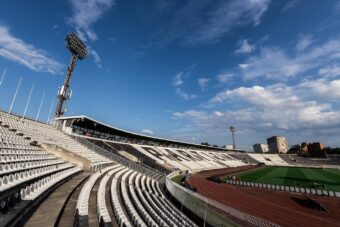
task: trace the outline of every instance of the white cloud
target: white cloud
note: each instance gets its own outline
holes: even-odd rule
[[[78,34],[86,42],[87,38],[93,41],[97,40],[97,34],[93,30],[93,26],[103,15],[106,12],[115,4],[115,0],[70,0],[72,8],[73,14],[71,18],[69,19],[69,23],[74,26]]]
[[[336,80],[328,81],[324,79],[320,79],[316,80],[310,81],[305,81],[298,85],[299,88],[303,88],[309,93],[313,92],[314,94],[318,95],[323,98],[325,98],[328,100],[338,100],[340,97],[340,80]]]
[[[240,54],[253,53],[251,52],[255,51],[255,45],[250,44],[248,40],[247,39],[244,39],[240,40],[237,44],[238,48],[235,52],[235,53]]]
[[[340,12],[340,1],[337,1],[334,6],[336,12]]]
[[[243,111],[252,110],[253,123],[254,122],[265,124],[270,123],[271,127],[288,130],[288,129],[309,128],[317,129],[318,126],[323,127],[332,127],[333,124],[340,126],[336,121],[340,119],[340,111],[335,111],[331,109],[331,105],[327,103],[320,103],[312,99],[306,99],[299,93],[301,92],[308,93],[311,89],[315,92],[321,95],[326,95],[327,89],[332,94],[327,97],[335,98],[340,97],[340,80],[328,82],[322,81],[315,81],[302,83],[295,87],[291,87],[284,84],[278,84],[274,86],[266,87],[259,86],[247,87],[242,87],[232,90],[227,90],[218,94],[209,102],[214,103],[220,103],[229,101],[241,103],[244,103],[245,108],[241,107],[237,112],[239,113]],[[301,90],[301,88],[305,88],[305,90]]]
[[[177,87],[183,85],[184,82],[182,78],[183,74],[183,72],[178,72],[180,73],[177,73],[173,79],[173,86]]]
[[[178,96],[187,101],[193,99],[197,97],[195,94],[189,94],[183,90],[184,80],[184,78],[186,78],[190,77],[193,70],[196,66],[196,64],[193,64],[185,70],[181,71],[174,76],[172,81],[172,85],[175,87],[175,91]]]
[[[301,35],[299,38],[299,39],[296,45],[296,49],[297,51],[301,51],[305,49],[310,46],[313,42],[313,37],[310,35]]]
[[[287,2],[285,2],[285,4],[281,10],[283,12],[287,11],[295,7],[299,2],[299,0],[291,0]]]
[[[329,65],[319,69],[319,75],[327,78],[330,77],[335,77],[340,76],[340,65]]]
[[[147,129],[143,129],[142,132],[148,134],[152,135],[155,133],[151,130]]]
[[[197,97],[195,94],[189,94],[184,91],[180,88],[176,88],[176,93],[183,99],[187,101],[193,99]]]
[[[315,84],[300,84],[294,87],[291,87],[284,84],[277,84],[266,87],[259,86],[247,87],[240,87],[235,89],[223,91],[209,101],[215,104],[220,103],[227,107],[227,111],[216,110],[206,111],[208,110],[200,111],[192,109],[182,112],[172,113],[175,120],[187,121],[192,125],[191,130],[187,134],[194,133],[201,130],[207,136],[213,138],[228,133],[227,127],[234,124],[238,129],[239,139],[246,143],[251,144],[275,134],[282,134],[292,138],[294,142],[301,142],[309,138],[318,139],[322,137],[326,140],[332,142],[330,138],[337,142],[336,137],[340,131],[340,110],[338,110],[329,103],[314,100],[315,96],[308,97],[303,95],[309,92],[318,92],[325,95],[327,86],[334,97],[340,97],[339,89],[340,81],[332,81],[328,83],[325,81],[316,81]],[[250,138],[255,138],[255,141],[249,141]]]
[[[89,47],[89,52],[91,56],[93,56],[95,64],[96,64],[99,69],[103,68],[102,67],[101,63],[101,59],[99,55],[94,49],[90,48]]]
[[[340,67],[337,63],[340,58],[340,41],[334,38],[316,45],[312,38],[300,37],[293,52],[278,47],[266,46],[259,49],[259,54],[254,54],[241,63],[233,70],[229,69],[227,73],[218,75],[219,82],[227,82],[230,77],[239,76],[245,80],[254,79],[252,82],[267,84],[252,86],[241,86],[237,88],[223,90],[206,102],[199,105],[198,109],[190,109],[186,111],[173,113],[173,118],[191,127],[185,127],[185,131],[178,133],[184,138],[189,138],[190,134],[195,136],[198,140],[204,141],[206,137],[223,139],[228,132],[227,127],[234,124],[238,129],[238,141],[249,145],[256,142],[262,141],[272,135],[279,134],[288,136],[292,144],[304,141],[320,141],[332,146],[339,146],[340,142],[337,137],[340,133],[340,107],[338,101],[340,97]],[[272,80],[281,82],[269,85]],[[204,132],[199,136],[196,132]],[[264,82],[264,79],[271,79]]]
[[[262,48],[261,49],[259,54],[248,57],[245,62],[239,64],[238,72],[246,79],[265,78],[275,80],[285,80],[291,77],[297,76],[312,69],[316,69],[327,66],[327,65],[340,58],[340,41],[337,39],[332,39],[315,47],[301,50],[296,56],[292,57],[289,56],[286,51],[280,48],[267,46]]]
[[[231,73],[222,73],[218,75],[217,74],[217,78],[220,83],[225,83],[230,82],[233,78],[234,75]]]
[[[237,65],[242,69],[244,69],[248,68],[249,64],[243,64],[245,63]]]
[[[176,9],[173,17],[174,19],[170,24],[168,32],[162,32],[165,36],[166,41],[180,41],[181,44],[193,45],[216,42],[235,27],[240,27],[250,25],[256,26],[260,24],[262,16],[267,10],[271,0],[234,0],[226,1],[222,0],[214,1],[201,1],[191,0]]]
[[[198,30],[196,32],[196,38],[193,38],[194,41],[201,42],[207,42],[214,41],[222,36],[233,28],[239,26],[243,26],[251,24],[258,25],[263,14],[268,8],[270,1],[268,0],[236,0],[232,1],[222,1],[222,3],[215,8],[215,11],[211,18]]]
[[[207,86],[209,81],[211,80],[207,78],[199,78],[198,81],[199,87],[200,85],[201,90],[205,90]]]
[[[215,97],[208,101],[210,104],[214,104],[223,102],[228,99],[239,99],[258,106],[267,107],[271,107],[269,108],[280,106],[286,103],[293,107],[298,99],[295,95],[293,95],[290,88],[288,87],[281,86],[269,89],[265,89],[264,87],[258,86],[251,87],[240,87],[236,89],[232,90],[227,90],[223,92],[218,93]]]
[[[43,72],[47,72],[53,74],[59,74],[64,66],[55,60],[48,56],[48,55],[44,50],[38,49],[32,45],[24,42],[22,39],[17,38],[12,35],[7,27],[0,25],[0,56],[12,61],[19,63],[25,66],[34,71]]]

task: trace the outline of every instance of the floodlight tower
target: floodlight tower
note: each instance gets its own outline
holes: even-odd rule
[[[73,33],[69,33],[66,37],[67,47],[70,51],[72,54],[71,60],[69,65],[64,83],[64,85],[59,89],[58,94],[58,102],[55,114],[55,117],[59,117],[63,115],[65,111],[63,108],[64,103],[68,100],[70,99],[72,93],[70,89],[70,80],[75,66],[78,59],[82,60],[86,58],[88,53],[87,52],[86,46],[81,40],[78,36]]]
[[[230,126],[230,128],[229,128],[232,134],[233,145],[233,149],[236,149],[236,145],[235,136],[236,128],[234,126]]]

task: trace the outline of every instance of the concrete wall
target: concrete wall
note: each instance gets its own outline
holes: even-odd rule
[[[48,152],[66,161],[76,165],[80,167],[84,170],[90,170],[91,168],[91,162],[87,159],[77,154],[63,148],[59,147],[55,145],[47,144],[41,144],[42,148]]]

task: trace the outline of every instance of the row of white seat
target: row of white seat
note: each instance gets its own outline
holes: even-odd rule
[[[122,195],[124,199],[125,203],[126,209],[131,219],[135,226],[146,226],[146,224],[142,218],[139,214],[136,209],[140,210],[141,215],[145,218],[148,225],[150,225],[154,224],[154,221],[149,217],[148,213],[144,210],[142,205],[137,198],[135,191],[130,189],[132,185],[132,177],[131,179],[130,177],[128,182],[130,194],[133,200],[133,203],[130,199],[127,193],[125,183],[126,175],[124,175],[124,179],[122,179],[121,188],[122,186]],[[138,173],[136,172],[135,172],[131,174],[134,176]]]
[[[20,190],[20,195],[22,200],[33,200],[35,199],[44,192],[55,184],[64,179],[76,173],[81,171],[82,169],[78,167],[72,167],[74,168],[67,169],[50,175],[39,180]]]
[[[101,222],[100,226],[105,226],[105,223],[111,223],[112,221],[110,217],[108,209],[106,205],[106,195],[105,197],[107,184],[108,182],[110,177],[119,171],[123,169],[124,169],[124,167],[120,165],[116,165],[114,169],[111,170],[101,179],[97,195],[97,210],[99,222],[100,224]]]
[[[1,135],[1,139],[0,144],[7,145],[7,144],[9,145],[24,146],[28,144],[30,142],[27,140],[13,138],[14,135],[8,135],[8,138],[5,138],[4,135]]]
[[[41,155],[50,154],[47,152],[42,150],[36,149],[29,149],[21,150],[9,148],[7,149],[3,148],[2,150],[0,147],[0,154],[3,155]]]
[[[76,207],[77,213],[80,216],[86,216],[88,215],[88,211],[89,199],[91,191],[97,180],[104,174],[108,171],[118,166],[114,165],[105,168],[93,174],[89,179],[83,186],[78,198]]]
[[[124,227],[122,226],[131,227],[133,226],[132,223],[124,211],[124,208],[119,199],[120,196],[118,192],[117,187],[119,184],[119,179],[122,174],[128,170],[126,169],[122,169],[116,173],[112,180],[111,187],[111,202],[113,207],[113,211],[115,215],[117,221],[119,225],[119,226]]]
[[[44,154],[42,155],[0,155],[0,163],[4,163],[19,162],[27,161],[42,160],[47,160],[56,159],[56,156],[48,154]]]
[[[18,173],[6,175],[2,177],[0,177],[0,192],[4,191],[16,186],[33,179],[37,178],[41,176],[50,174],[64,169],[69,169],[67,168],[73,167],[73,165],[66,163],[68,164],[60,164],[43,167],[28,170]]]
[[[161,210],[162,209],[158,208],[158,212],[155,211],[153,207],[147,200],[145,195],[143,195],[142,191],[138,184],[136,184],[137,183],[139,182],[141,177],[144,179],[145,179],[143,174],[143,177],[141,174],[137,174],[137,175],[134,182],[135,182],[135,184],[134,185],[129,187],[131,193],[131,191],[136,190],[139,198],[135,198],[136,200],[140,199],[138,200],[144,205],[140,207],[138,208],[141,209],[142,209],[143,213],[145,213],[147,214],[147,218],[151,218],[149,219],[154,220],[158,223],[156,224],[155,222],[154,225],[165,226],[170,226],[164,221],[168,221],[169,219],[164,214]]]
[[[22,151],[22,150],[29,151],[37,151],[42,150],[38,147],[37,147],[30,145],[20,145],[10,144],[12,145],[4,144],[0,144],[0,150],[15,150]]]
[[[20,162],[5,164],[0,164],[0,175],[2,175],[16,172],[30,169],[52,165],[60,164],[64,163],[64,161],[60,159],[53,159],[51,160],[32,161],[24,162]]]
[[[160,199],[164,201],[165,197],[163,196],[157,197],[162,194],[161,190],[157,187],[155,183],[156,181],[147,177],[144,175],[138,174],[135,180],[135,188],[139,193],[140,197],[144,196],[146,199],[146,203],[151,205],[154,210],[165,220],[167,224],[171,225],[182,226],[193,226],[193,223],[184,215],[177,215],[176,210],[168,206],[167,207],[160,203]]]

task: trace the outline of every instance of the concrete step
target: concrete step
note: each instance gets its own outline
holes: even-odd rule
[[[75,191],[80,184],[86,180],[90,173],[83,172],[75,176],[71,179],[59,187],[46,198],[43,202],[37,209],[30,218],[25,225],[26,227],[47,226],[54,226],[57,224],[59,217],[63,211],[64,207],[74,191]]]

